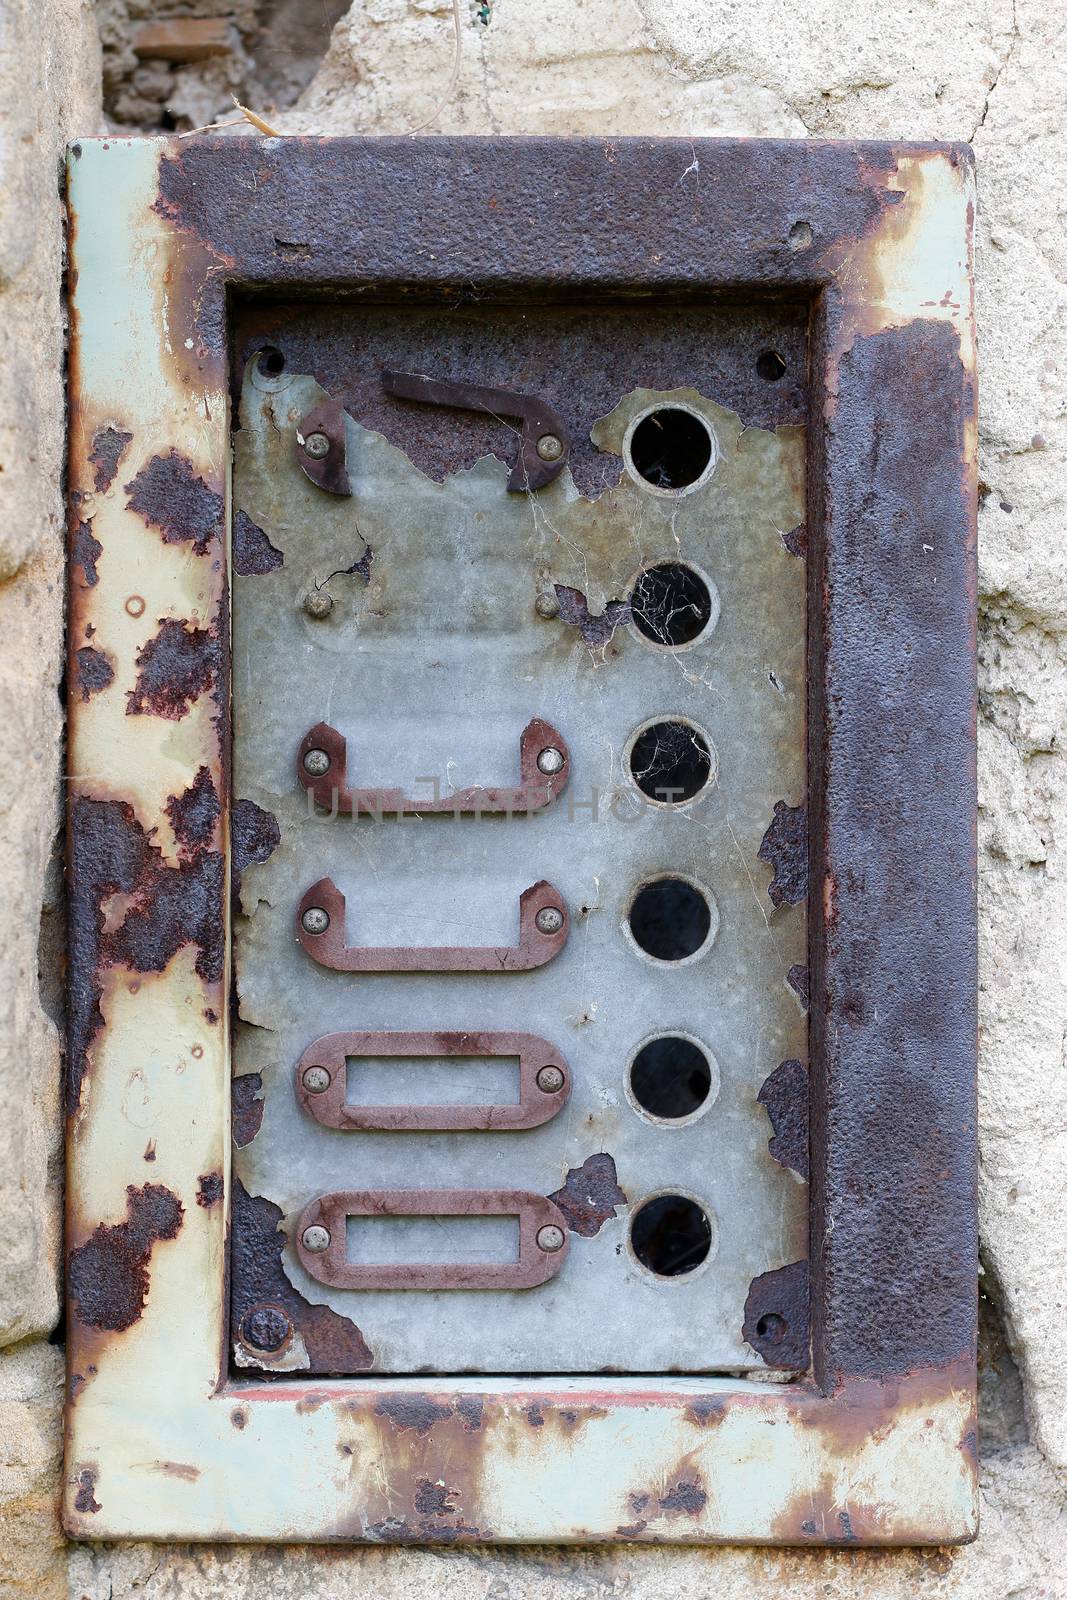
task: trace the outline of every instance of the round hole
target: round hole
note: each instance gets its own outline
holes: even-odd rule
[[[275,378],[281,375],[285,368],[286,362],[283,353],[275,347],[265,347],[257,355],[257,368],[262,376],[268,378]]]
[[[638,948],[654,959],[665,962],[682,961],[697,954],[709,941],[713,932],[712,907],[706,894],[683,878],[665,877],[644,885],[636,894],[630,908],[628,919],[629,930]]]
[[[699,1204],[683,1195],[667,1194],[653,1197],[640,1206],[631,1222],[631,1245],[639,1262],[658,1277],[674,1277],[692,1272],[708,1258],[712,1244],[712,1229],[707,1215]]]
[[[681,720],[662,720],[650,724],[636,734],[629,749],[628,760],[631,776],[643,794],[661,805],[677,805],[686,803],[706,788],[712,776],[714,765],[710,740],[694,726]]]
[[[778,352],[771,350],[765,350],[758,355],[756,362],[756,369],[759,376],[769,382],[776,382],[786,373],[786,363]]]
[[[804,219],[793,224],[789,232],[788,239],[791,250],[802,251],[810,248],[813,241],[813,231],[810,224]]]
[[[763,1314],[758,1320],[756,1326],[756,1332],[758,1337],[772,1344],[779,1344],[786,1334],[788,1325],[785,1318],[775,1312]]]
[[[641,572],[631,594],[631,608],[634,625],[643,637],[663,648],[677,648],[691,643],[705,631],[718,609],[707,583],[693,568],[678,562],[665,562],[647,568]]]
[[[634,471],[646,482],[661,490],[682,490],[696,483],[708,469],[713,457],[713,440],[706,423],[691,410],[669,406],[653,410],[638,422],[629,439],[629,457]]]
[[[630,1087],[635,1102],[651,1116],[666,1120],[676,1120],[690,1117],[704,1105],[712,1089],[713,1078],[711,1066],[705,1053],[695,1041],[680,1035],[664,1035],[647,1041],[637,1052],[630,1066]]]

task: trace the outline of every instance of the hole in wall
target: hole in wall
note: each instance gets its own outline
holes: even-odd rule
[[[631,777],[641,792],[661,805],[681,805],[694,798],[707,787],[713,775],[714,763],[710,738],[689,722],[678,719],[664,719],[650,724],[634,735],[627,757]]]
[[[640,573],[631,593],[632,620],[639,633],[646,639],[662,648],[678,648],[694,642],[717,620],[718,604],[707,581],[691,566],[678,562],[664,562],[648,567]]]
[[[787,370],[786,363],[780,354],[773,350],[765,350],[758,355],[756,362],[756,371],[761,378],[769,382],[776,382],[782,378]]]
[[[649,1271],[659,1277],[677,1277],[694,1271],[708,1258],[712,1245],[712,1228],[707,1214],[697,1202],[684,1195],[671,1193],[655,1196],[643,1203],[632,1218],[630,1234],[631,1246],[638,1261]]]
[[[632,1096],[638,1106],[654,1118],[675,1121],[691,1117],[706,1104],[712,1091],[713,1077],[711,1065],[705,1051],[693,1040],[683,1035],[665,1034],[648,1041],[639,1048],[631,1063],[629,1078]]]
[[[269,346],[260,350],[256,359],[257,369],[262,376],[268,378],[275,378],[281,375],[285,369],[286,363],[284,354],[275,347]]]
[[[635,425],[626,447],[632,469],[643,480],[657,489],[678,491],[693,486],[705,475],[713,461],[714,445],[710,431],[704,421],[692,411],[680,407],[668,406],[652,410]]]
[[[717,916],[707,892],[688,880],[666,875],[642,886],[635,895],[628,913],[629,931],[638,949],[655,960],[663,962],[679,962],[695,956],[709,945],[717,928]]]

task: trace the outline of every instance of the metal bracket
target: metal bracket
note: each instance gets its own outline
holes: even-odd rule
[[[345,944],[346,899],[327,876],[306,890],[297,912],[297,936],[305,951],[320,965],[339,971],[386,972],[476,971],[481,972],[522,971],[540,967],[555,957],[566,943],[569,929],[567,910],[561,894],[544,879],[522,892],[519,903],[520,931],[518,945],[502,947],[351,947]]]
[[[539,1286],[554,1276],[567,1254],[568,1236],[564,1216],[548,1198],[523,1190],[395,1189],[333,1192],[315,1199],[303,1210],[296,1227],[294,1245],[302,1266],[317,1282],[342,1289],[521,1289]],[[346,1224],[348,1216],[513,1216],[519,1217],[519,1260],[500,1263],[466,1263],[450,1261],[434,1263],[354,1263],[347,1260]]]
[[[296,432],[296,455],[299,466],[310,481],[320,488],[334,495],[351,496],[352,490],[347,468],[347,442],[344,410],[338,401],[328,397],[312,408],[299,423]]]
[[[518,459],[511,470],[507,485],[509,492],[536,491],[554,480],[565,466],[569,454],[570,440],[562,420],[553,408],[540,397],[506,389],[429,378],[423,375],[385,370],[381,373],[385,392],[398,398],[447,407],[484,412],[497,417],[521,418],[522,422]]]
[[[572,1090],[569,1068],[559,1052],[543,1038],[529,1033],[497,1032],[390,1032],[335,1032],[316,1039],[301,1056],[295,1071],[295,1091],[302,1108],[323,1126],[339,1129],[414,1131],[419,1130],[465,1130],[496,1131],[534,1128],[553,1119],[566,1103]],[[474,1105],[466,1104],[352,1104],[346,1100],[346,1069],[348,1058],[497,1058],[519,1057],[519,1102]]]
[[[561,734],[542,718],[531,719],[520,737],[520,786],[512,788],[492,788],[475,785],[441,796],[435,779],[433,798],[417,799],[405,795],[401,789],[349,788],[347,777],[347,747],[345,737],[329,724],[321,721],[304,736],[297,757],[297,776],[303,788],[312,794],[317,804],[334,814],[381,816],[387,814],[429,815],[466,813],[519,815],[543,809],[565,788],[569,775],[569,750]]]

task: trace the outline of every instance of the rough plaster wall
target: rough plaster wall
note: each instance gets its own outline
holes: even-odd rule
[[[64,366],[61,284],[63,237],[59,168],[66,139],[99,123],[99,62],[92,5],[78,0],[6,0],[0,8],[0,638],[0,907],[0,1217],[0,1572],[11,1572],[13,1593],[57,1593],[63,1574],[63,1553],[55,1518],[63,1352],[42,1341],[59,1317],[60,1166],[59,1047],[57,1029],[42,1008],[38,972],[39,935],[48,947],[61,880],[54,848],[60,815],[62,733]]]
[[[142,1592],[149,1597],[383,1597],[387,1600],[515,1600],[620,1595],[629,1600],[695,1600],[767,1592],[832,1600],[1067,1596],[1067,1369],[1062,1336],[1067,1258],[1064,1037],[1067,891],[1055,839],[1067,792],[1060,742],[1067,694],[1067,557],[1064,552],[1067,254],[1064,114],[1067,80],[1060,0],[805,0],[725,5],[723,0],[460,0],[464,49],[456,91],[433,128],[455,132],[656,133],[974,138],[979,160],[983,491],[981,656],[982,907],[981,1196],[985,1267],[1022,1375],[1030,1440],[1015,1405],[1015,1375],[994,1316],[987,1319],[982,1538],[964,1551],[881,1553],[696,1552],[633,1548],[564,1552],[79,1547],[70,1552],[70,1596],[109,1600]],[[34,1339],[55,1320],[55,1203],[42,1201],[55,1151],[55,1038],[32,998],[39,908],[55,892],[46,873],[58,769],[60,356],[58,212],[49,203],[62,139],[96,127],[93,43],[79,0],[5,1],[0,130],[4,143],[0,226],[0,509],[0,610],[8,649],[0,666],[1,876],[7,910],[0,970],[0,1185],[8,1225],[0,1244],[0,1442],[0,1594],[63,1592],[54,1509],[58,1472],[59,1352]],[[450,82],[451,0],[366,0],[337,29],[329,56],[298,110],[276,120],[287,131],[400,132],[431,118]]]

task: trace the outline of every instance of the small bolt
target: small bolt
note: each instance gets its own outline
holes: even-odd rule
[[[334,601],[328,591],[315,589],[308,592],[303,599],[303,609],[308,616],[316,620],[321,620],[327,617],[332,612]]]
[[[535,609],[538,616],[549,621],[559,615],[559,601],[553,590],[539,593],[535,601]]]
[[[303,761],[304,770],[310,775],[315,777],[324,776],[328,771],[331,763],[329,754],[322,749],[314,748],[307,751]]]
[[[556,1093],[564,1086],[564,1074],[560,1068],[551,1065],[542,1068],[537,1074],[536,1081],[539,1088],[544,1092],[550,1094]]]
[[[330,918],[323,908],[312,907],[304,912],[301,920],[304,931],[311,935],[321,935],[327,930],[330,924]]]
[[[547,747],[540,752],[537,759],[537,765],[540,771],[547,775],[552,775],[561,771],[564,765],[564,758],[561,751],[554,747]]]
[[[315,432],[310,434],[304,439],[303,448],[306,454],[313,459],[319,460],[323,458],[330,452],[330,440],[324,433]]]
[[[327,1229],[319,1225],[311,1225],[303,1231],[302,1242],[305,1249],[311,1253],[322,1253],[327,1249],[330,1243],[330,1235]]]
[[[239,1330],[242,1341],[252,1348],[266,1352],[277,1352],[283,1347],[291,1336],[292,1328],[288,1317],[278,1308],[266,1304],[254,1308],[243,1317]]]
[[[564,1231],[556,1225],[546,1225],[538,1230],[536,1237],[537,1246],[546,1253],[553,1253],[558,1251],[562,1248],[565,1241]]]
[[[320,1066],[311,1066],[305,1070],[302,1079],[303,1085],[309,1093],[316,1094],[323,1093],[330,1087],[331,1077],[328,1071]]]
[[[555,934],[563,927],[564,917],[561,910],[553,906],[547,906],[537,913],[535,920],[536,927],[542,934]]]
[[[563,452],[563,444],[559,438],[551,434],[546,434],[537,441],[537,453],[542,460],[549,461],[559,460]]]

